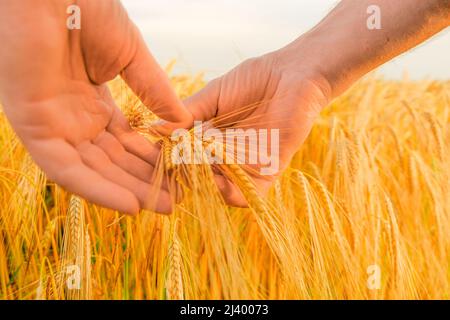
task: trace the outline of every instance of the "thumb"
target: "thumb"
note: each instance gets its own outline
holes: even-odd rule
[[[207,121],[213,119],[217,114],[219,100],[221,87],[221,77],[212,81],[203,89],[197,93],[183,101],[187,111],[191,114],[193,121],[183,126],[178,123],[167,121],[158,121],[153,124],[152,128],[160,133],[164,135],[168,135],[177,129],[181,128],[188,129],[192,127],[194,121]]]
[[[146,46],[144,41],[138,30],[136,29],[137,40],[135,53],[128,65],[121,71],[121,76],[133,91],[148,108],[158,116],[163,119],[181,125],[187,125],[192,123],[192,116],[184,106],[173,90],[166,74],[160,67]]]

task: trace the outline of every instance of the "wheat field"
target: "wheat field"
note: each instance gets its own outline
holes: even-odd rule
[[[134,218],[90,204],[66,192],[47,179],[27,154],[0,110],[0,299],[449,299],[450,292],[450,81],[387,81],[372,75],[360,82],[325,109],[306,142],[295,156],[289,168],[276,182],[266,199],[259,196],[246,172],[240,166],[228,166],[230,174],[249,202],[250,208],[230,208],[225,205],[212,179],[212,170],[208,165],[186,166],[174,170],[172,176],[183,190],[183,198],[169,217],[144,211]],[[133,126],[144,131],[145,125],[153,117],[119,79],[110,84],[115,98]],[[206,85],[201,74],[196,76],[170,76],[179,97],[186,98]],[[157,172],[162,176],[168,169],[162,156]]]

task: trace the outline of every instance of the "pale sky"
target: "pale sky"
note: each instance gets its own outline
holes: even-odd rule
[[[221,75],[245,59],[278,49],[290,42],[319,22],[337,2],[336,0],[122,0],[132,19],[139,27],[156,59],[163,65],[175,58],[178,62],[176,72],[193,73],[204,71],[209,79]],[[417,48],[383,66],[378,73],[390,78],[401,78],[406,69],[412,79],[430,78],[437,79],[450,79],[450,33],[449,29]]]

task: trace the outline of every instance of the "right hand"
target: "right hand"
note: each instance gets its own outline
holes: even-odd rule
[[[274,180],[289,163],[292,157],[305,140],[321,110],[327,105],[330,99],[330,86],[327,80],[318,73],[312,64],[307,64],[308,58],[302,59],[300,51],[292,51],[287,48],[261,57],[248,60],[223,76],[210,82],[203,90],[184,101],[188,109],[192,113],[195,120],[206,121],[226,115],[226,121],[220,124],[226,127],[225,122],[236,128],[249,129],[278,129],[280,134],[279,149],[279,166],[276,171],[269,175],[260,175],[261,164],[252,167],[251,173],[261,194],[265,194]],[[218,186],[228,204],[235,206],[246,206],[247,202],[236,186],[227,178],[218,174],[216,180]],[[172,129],[171,125],[167,124],[166,129]]]

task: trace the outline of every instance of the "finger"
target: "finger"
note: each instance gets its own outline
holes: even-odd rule
[[[199,92],[183,101],[186,108],[192,115],[194,121],[206,121],[212,119],[217,115],[218,105],[218,101],[220,94],[221,78],[212,81],[203,89]],[[159,121],[153,124],[152,128],[163,135],[168,135],[176,129],[181,128],[187,129],[193,125],[182,126],[178,123],[173,123],[166,121]]]
[[[111,133],[107,132],[103,132],[95,139],[92,142],[106,153],[112,162],[130,174],[144,182],[149,182],[152,177],[153,173],[153,167],[148,163],[132,154],[127,152],[123,146]]]
[[[217,113],[219,99],[220,95],[221,85],[222,80],[219,78],[208,83],[206,87],[194,95],[184,100],[184,102],[187,109],[193,116],[194,120],[201,121],[206,121],[211,119],[215,117]]]
[[[221,175],[214,175],[214,179],[219,190],[224,200],[227,204],[231,206],[244,208],[249,206],[243,194],[237,186],[227,178]]]
[[[221,193],[224,200],[227,204],[231,206],[244,208],[248,207],[248,202],[246,199],[245,195],[241,190],[231,179],[226,176],[222,174],[215,174],[214,179],[218,188]],[[249,179],[251,179],[258,192],[260,196],[265,197],[267,194],[273,182],[273,176],[268,179],[263,177],[258,177],[254,175],[249,175]]]
[[[135,52],[126,68],[121,72],[121,76],[140,99],[149,109],[161,118],[168,121],[177,123],[181,125],[185,125],[192,122],[192,116],[186,109],[176,95],[171,86],[167,76],[157,63],[149,51],[142,37],[136,27],[132,26],[135,28],[136,40],[136,48]]]
[[[166,191],[157,189],[150,184],[144,182],[128,173],[113,163],[106,154],[98,147],[88,142],[85,142],[76,147],[80,154],[82,161],[89,167],[98,172],[105,178],[131,191],[139,201],[141,208],[145,208],[150,210],[154,210],[161,213],[171,213],[171,203],[169,194]]]
[[[147,162],[136,156],[126,151],[122,144],[114,136],[108,132],[102,132],[93,142],[94,144],[102,149],[108,156],[113,163],[140,180],[147,183],[153,183],[154,179],[154,167]],[[166,190],[168,190],[167,183],[163,180],[161,187]]]
[[[131,128],[126,117],[122,113],[117,106],[114,106],[113,114],[110,122],[107,127],[107,131],[114,135],[127,151],[144,160],[154,166],[157,162],[159,156],[160,148],[159,146],[152,143]]]
[[[140,208],[138,199],[132,192],[121,186],[112,182],[87,166],[83,163],[77,151],[69,144],[63,140],[57,139],[52,140],[40,140],[39,143],[31,143],[27,144],[28,149],[36,162],[46,173],[49,179],[60,185],[69,192],[76,194],[93,203],[129,214],[137,214]]]

